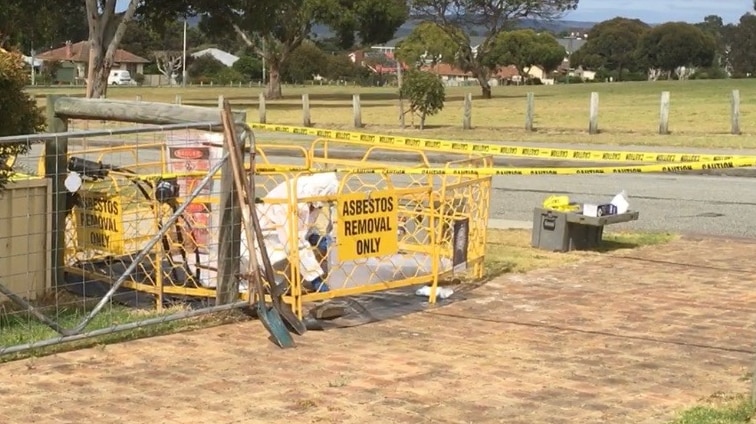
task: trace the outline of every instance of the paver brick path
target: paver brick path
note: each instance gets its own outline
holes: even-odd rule
[[[0,422],[5,423],[418,423],[655,423],[668,421],[675,412],[717,392],[745,392],[748,387],[747,377],[756,333],[755,244],[730,240],[680,240],[664,246],[618,251],[566,267],[501,277],[472,292],[469,299],[401,318],[354,328],[313,332],[297,339],[297,349],[281,351],[266,340],[259,322],[254,321],[8,363],[0,366]]]

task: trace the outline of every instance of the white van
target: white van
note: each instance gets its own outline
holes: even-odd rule
[[[132,85],[133,83],[129,71],[125,70],[111,70],[108,79],[108,85]]]

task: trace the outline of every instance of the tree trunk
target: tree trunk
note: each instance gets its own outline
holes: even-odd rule
[[[484,75],[478,75],[477,78],[479,82],[481,90],[482,98],[485,99],[491,99],[492,97],[492,89],[489,83],[488,78]]]
[[[266,87],[266,99],[278,99],[282,98],[282,92],[280,78],[280,64],[276,61],[270,61],[269,67],[269,71],[268,80]]]
[[[125,32],[127,23],[133,18],[139,0],[130,0],[126,10],[121,17],[120,21],[116,20],[115,8],[116,0],[108,0],[104,5],[101,12],[97,0],[86,0],[90,50],[87,77],[87,88],[86,92],[88,98],[99,98],[106,95],[107,87],[107,79],[113,64],[115,54]]]
[[[96,84],[95,82],[96,72],[99,66],[99,62],[101,62],[102,50],[99,38],[90,36],[89,43],[89,50],[88,65],[86,83],[86,98],[94,98],[99,97],[99,95],[95,97],[94,92]]]
[[[425,127],[425,120],[426,118],[425,113],[422,113],[420,117],[420,122],[419,127],[420,125],[420,130],[423,130]]]

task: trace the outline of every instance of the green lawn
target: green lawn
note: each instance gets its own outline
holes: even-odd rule
[[[742,395],[727,395],[717,394],[712,396],[700,405],[691,408],[684,411],[669,424],[746,424],[751,423],[755,412],[754,407],[746,396]]]
[[[423,136],[434,138],[505,141],[534,141],[620,145],[628,144],[728,148],[756,148],[756,139],[750,136],[756,133],[756,98],[748,95],[756,85],[756,80],[706,80],[578,84],[520,87],[494,87],[494,99],[482,100],[476,87],[448,88],[446,105],[442,113],[427,119],[429,128],[422,132]],[[396,88],[382,88],[316,86],[284,86],[284,99],[267,102],[268,123],[301,125],[301,94],[309,93],[312,121],[316,127],[349,128],[351,124],[352,94],[361,94],[364,131],[387,133],[401,132],[419,135],[419,130],[399,129]],[[174,102],[177,95],[181,95],[184,104],[215,106],[221,94],[230,100],[234,108],[248,110],[250,120],[257,121],[259,87],[117,88],[109,88],[109,98],[134,99],[139,95],[144,101]],[[673,134],[662,136],[657,134],[661,91],[671,91],[670,129]],[[730,96],[733,88],[741,91],[741,128],[744,135],[730,136]],[[592,90],[600,94],[599,121],[600,135],[587,135],[589,98]],[[468,91],[474,94],[472,121],[474,130],[461,130],[463,97]],[[535,132],[524,131],[526,96],[530,90],[535,94]],[[83,88],[35,88],[29,90],[43,103],[45,94],[83,94]]]

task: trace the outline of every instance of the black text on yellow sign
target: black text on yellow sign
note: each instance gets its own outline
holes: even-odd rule
[[[339,260],[343,261],[390,255],[398,252],[398,221],[397,194],[388,190],[368,193],[353,193],[341,195],[338,202],[337,219],[337,251]]]
[[[80,192],[81,203],[76,207],[75,214],[77,233],[77,241],[80,248],[104,251],[116,254],[123,254],[125,249],[121,230],[122,226],[122,216],[120,204],[117,198],[105,196],[99,193]]]

